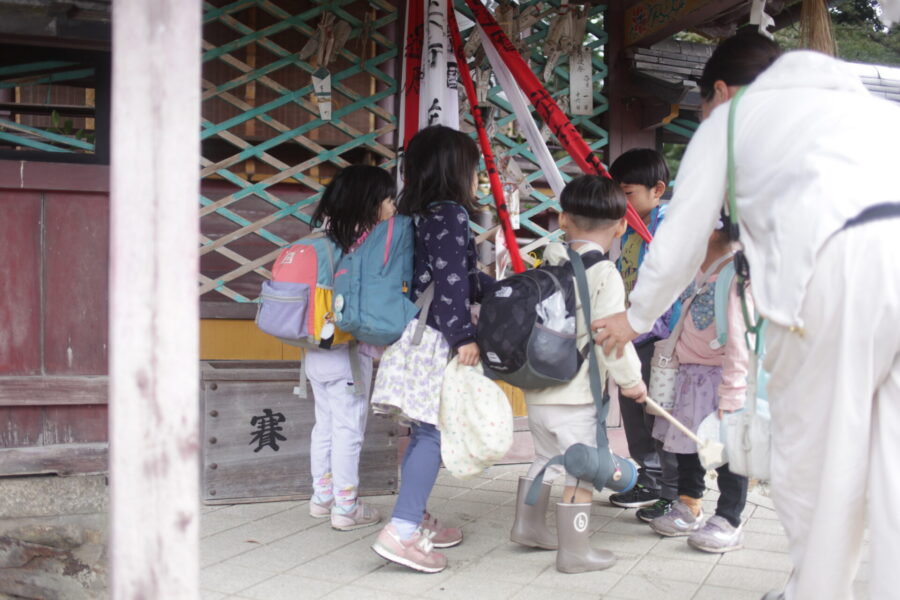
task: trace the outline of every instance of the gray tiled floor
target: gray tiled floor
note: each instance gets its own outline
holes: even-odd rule
[[[745,549],[719,556],[689,549],[683,538],[661,538],[634,517],[634,512],[608,505],[606,493],[596,494],[591,523],[593,545],[614,551],[619,562],[607,571],[570,575],[555,571],[555,552],[527,550],[508,541],[508,531],[513,519],[516,482],[527,466],[494,467],[477,478],[461,482],[442,470],[428,508],[446,522],[463,525],[465,543],[446,551],[451,566],[440,574],[425,576],[385,562],[369,548],[380,528],[374,527],[345,533],[332,530],[327,521],[309,518],[307,502],[286,502],[204,507],[201,523],[201,584],[204,600],[291,600],[313,598],[360,600],[416,598],[459,600],[489,599],[545,600],[549,598],[630,600],[758,600],[764,592],[784,585],[791,567],[783,531],[767,497],[751,492],[745,515]],[[384,514],[389,514],[394,502],[393,495],[366,498]],[[708,492],[704,512],[713,511],[716,492]],[[864,585],[857,585],[857,598],[865,598]],[[867,570],[864,563],[859,579],[864,581]]]

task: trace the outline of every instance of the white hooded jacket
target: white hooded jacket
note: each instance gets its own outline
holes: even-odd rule
[[[900,107],[871,95],[844,63],[813,51],[798,51],[785,54],[751,84],[738,105],[735,131],[736,187],[742,240],[750,266],[756,307],[761,314],[780,325],[803,328],[800,310],[819,250],[847,221],[871,205],[900,201],[896,177],[900,172]],[[730,103],[724,103],[700,126],[690,143],[679,170],[673,199],[640,271],[627,314],[632,328],[639,333],[648,331],[691,280],[704,259],[708,239],[718,221],[726,191],[727,121]]]

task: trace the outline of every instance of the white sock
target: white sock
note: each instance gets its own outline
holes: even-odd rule
[[[391,523],[396,529],[401,540],[407,540],[414,535],[419,526],[419,523],[396,518],[392,518]]]

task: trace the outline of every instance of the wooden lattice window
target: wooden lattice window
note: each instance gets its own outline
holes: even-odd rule
[[[254,301],[261,281],[271,275],[267,268],[282,247],[306,233],[312,209],[336,169],[364,162],[392,168],[396,160],[398,41],[400,29],[396,4],[387,0],[328,0],[319,2],[288,0],[250,0],[238,3],[219,1],[205,3],[203,55],[203,100],[201,224],[201,292],[206,317],[244,314],[234,304]],[[313,97],[312,75],[319,67],[317,54],[307,57],[304,48],[327,13],[350,34],[328,67],[332,82],[332,119],[323,121]]]
[[[97,163],[107,163],[109,158],[110,86],[110,65],[108,53],[84,51],[60,48],[0,44],[0,159],[7,159]]]
[[[402,31],[402,11],[397,0],[329,0],[294,2],[287,0],[250,0],[234,3],[218,0],[206,3],[204,38],[201,228],[201,292],[205,316],[251,315],[260,282],[271,275],[267,268],[282,246],[306,233],[312,208],[336,168],[363,161],[391,168],[396,165],[399,59]],[[497,108],[498,131],[493,141],[506,154],[516,158],[535,187],[534,195],[522,203],[520,234],[534,241],[526,249],[559,236],[554,215],[560,207],[544,184],[544,177],[529,147],[512,126],[515,118],[499,87],[491,87],[488,100]],[[312,74],[319,66],[313,58],[302,58],[304,48],[327,12],[349,25],[350,35],[330,68],[333,84],[333,119],[321,120],[313,96]],[[600,89],[607,70],[601,53],[607,37],[602,26],[603,6],[587,6],[590,18],[586,43],[592,50],[593,111],[590,115],[571,117],[593,150],[600,152],[607,143],[607,134],[598,122],[609,106]],[[542,46],[560,2],[527,0],[521,6],[541,5],[545,15],[533,25],[525,40],[532,67],[540,74],[546,62]],[[555,98],[569,96],[568,60],[563,56],[547,86]],[[571,158],[551,141],[551,149],[567,180]],[[488,224],[471,224],[476,234],[485,234]],[[486,189],[480,193],[482,205],[492,204]],[[468,15],[464,2],[457,1],[457,9]]]

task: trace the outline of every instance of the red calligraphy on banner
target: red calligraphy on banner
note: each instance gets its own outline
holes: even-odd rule
[[[542,120],[546,123],[561,144],[584,173],[610,176],[597,156],[593,152],[529,67],[507,37],[493,16],[479,0],[466,0],[467,4],[474,14],[476,20],[498,52],[515,79],[537,111]],[[636,211],[629,202],[627,206],[626,217],[627,223],[648,243],[652,238],[645,224]]]
[[[479,141],[483,154],[497,213],[500,220],[514,272],[523,273],[525,269],[504,197],[503,188],[496,165],[491,146],[477,101],[475,88],[467,62],[453,6],[453,0],[448,0],[448,22],[451,41],[457,60],[459,72],[469,103],[472,115],[477,129]]]

